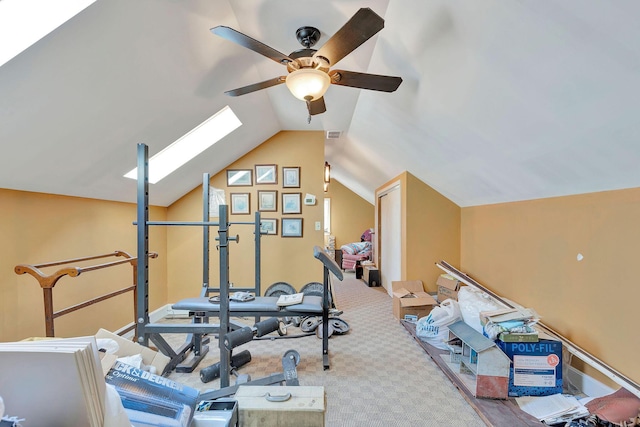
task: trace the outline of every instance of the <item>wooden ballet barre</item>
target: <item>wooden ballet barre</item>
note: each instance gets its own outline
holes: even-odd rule
[[[48,337],[54,337],[54,319],[94,304],[128,292],[133,291],[134,312],[136,307],[137,295],[135,291],[137,283],[137,258],[123,251],[115,251],[111,253],[50,262],[33,265],[23,264],[17,265],[14,269],[15,273],[19,275],[27,273],[36,278],[43,291],[46,335]],[[105,294],[55,312],[53,308],[53,288],[60,279],[65,276],[76,277],[85,272],[94,271],[128,263],[133,267],[133,285]],[[109,262],[91,266],[62,268],[49,275],[45,274],[39,269],[99,259],[109,257],[124,257],[125,259]],[[148,258],[157,258],[158,253],[150,252]],[[125,333],[134,328],[135,324],[123,331]]]

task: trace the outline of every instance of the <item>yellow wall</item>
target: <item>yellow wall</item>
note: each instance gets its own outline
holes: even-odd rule
[[[638,326],[638,302],[640,298],[637,269],[638,255],[640,251],[640,188],[565,197],[466,208],[462,209],[461,269],[479,282],[501,295],[536,310],[541,316],[543,322],[581,347],[636,381],[640,381]],[[585,258],[581,261],[577,260],[578,253]]]
[[[434,264],[443,259],[451,259],[453,263],[459,263],[460,249],[460,219],[461,211],[459,207],[414,176],[407,172],[405,180],[406,186],[406,193],[404,201],[406,208],[406,274],[404,280],[422,280],[425,289],[429,292],[436,292],[437,288],[435,284],[437,277],[443,272]]]
[[[426,291],[433,292],[437,290],[435,285],[438,275],[443,272],[435,265],[436,261],[451,259],[459,260],[460,252],[460,208],[452,202],[409,173],[404,171],[402,174],[384,184],[376,190],[376,223],[379,224],[379,200],[378,195],[396,182],[400,182],[401,200],[401,254],[401,280],[421,280]],[[376,233],[379,246],[380,238],[380,232]]]
[[[298,289],[310,282],[322,282],[322,264],[313,257],[313,246],[323,246],[323,230],[315,231],[315,222],[323,222],[323,204],[324,132],[280,132],[229,166],[228,169],[254,169],[255,164],[277,164],[278,183],[273,185],[255,185],[247,187],[226,187],[226,170],[210,178],[214,188],[224,189],[228,204],[231,193],[250,193],[251,215],[230,215],[231,222],[253,222],[258,203],[257,190],[278,190],[278,203],[277,212],[263,212],[262,218],[278,218],[278,235],[263,235],[261,253],[262,293],[275,282],[285,282]],[[175,301],[182,298],[198,296],[202,283],[202,231],[194,228],[188,230],[175,226],[167,235],[169,252],[169,301]],[[254,281],[254,252],[253,227],[246,225],[231,225],[230,235],[239,235],[240,243],[230,243],[230,281],[237,286],[253,287]],[[168,213],[169,220],[202,220],[202,188],[198,187],[170,207]],[[282,215],[282,196],[283,192],[289,193],[314,194],[318,200],[314,206],[302,205],[302,215]],[[280,219],[284,218],[303,218],[303,238],[282,238]],[[210,282],[212,287],[219,287],[219,253],[215,249],[217,230],[214,226],[211,230],[211,243]],[[282,166],[301,166],[301,188],[282,188]]]
[[[36,279],[28,274],[17,275],[13,268],[19,264],[35,264],[110,253],[120,249],[136,257],[136,228],[132,223],[136,217],[136,205],[0,189],[0,248],[0,341],[10,341],[45,335],[43,293]],[[115,330],[133,321],[134,313],[131,292],[62,317],[55,320],[56,336],[63,337],[94,334],[100,327]],[[103,294],[94,290],[114,291],[133,284],[132,267],[125,265],[84,273],[75,278],[63,277],[53,289],[54,310],[59,310]],[[166,303],[166,239],[164,230],[158,228],[151,232],[152,243],[151,250],[159,252],[161,257],[150,261],[150,307],[154,309]],[[112,257],[79,264],[41,269],[46,276],[64,267],[95,265],[120,259]],[[163,218],[166,208],[151,208],[154,217]]]
[[[340,183],[339,181],[332,179],[327,192],[323,197],[331,199],[331,234],[335,236],[336,240],[336,248],[348,243],[359,242],[362,234],[365,230],[374,227],[374,214],[375,210],[373,205]]]

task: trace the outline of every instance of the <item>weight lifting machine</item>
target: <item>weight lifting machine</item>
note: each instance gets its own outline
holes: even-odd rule
[[[194,358],[190,365],[184,367],[185,371],[191,372],[208,352],[208,346],[202,346],[205,335],[218,333],[220,354],[220,387],[229,387],[230,352],[223,344],[224,338],[232,329],[229,319],[231,314],[235,317],[247,316],[284,318],[288,317],[323,316],[322,352],[324,370],[329,368],[328,346],[329,280],[329,270],[340,280],[344,279],[340,267],[318,247],[314,247],[314,257],[324,264],[323,296],[305,295],[302,303],[284,307],[277,306],[277,297],[260,297],[260,216],[258,211],[254,223],[229,223],[226,205],[220,205],[218,222],[209,222],[209,178],[206,173],[203,182],[203,222],[149,221],[148,147],[144,144],[138,144],[137,173],[137,219],[138,267],[136,319],[136,335],[140,344],[148,346],[150,339],[161,352],[171,358],[164,373],[168,373],[186,358],[188,352],[193,350]],[[148,292],[149,288],[148,273],[149,234],[147,229],[153,225],[176,226],[203,226],[203,286],[200,297],[181,300],[171,307],[177,310],[187,310],[192,317],[192,324],[162,324],[149,322]],[[244,291],[255,291],[256,299],[246,302],[229,301],[229,241],[238,241],[238,236],[229,237],[229,226],[233,224],[253,224],[255,228],[256,262],[256,279],[255,288],[235,288]],[[220,288],[209,288],[209,230],[210,226],[217,226],[220,264]],[[188,338],[176,353],[161,335],[161,333],[186,333]],[[219,292],[220,303],[209,302],[208,294],[212,292]],[[219,317],[220,324],[209,324],[209,317]]]

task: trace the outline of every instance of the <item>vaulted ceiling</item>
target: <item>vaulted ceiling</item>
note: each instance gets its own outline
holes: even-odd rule
[[[633,0],[481,0],[307,0],[99,0],[0,68],[0,188],[135,202],[135,182],[122,177],[135,166],[136,143],[145,142],[153,155],[228,104],[244,125],[159,183],[151,191],[151,203],[166,206],[200,184],[203,171],[214,174],[281,130],[340,131],[340,138],[326,140],[326,159],[332,166],[332,176],[372,203],[375,189],[405,169],[459,205],[468,206],[636,187],[640,187],[640,122],[637,118],[640,95],[640,2]],[[307,24],[321,30],[320,48],[360,7],[368,7],[385,19],[385,28],[338,63],[340,69],[403,77],[397,92],[385,93],[332,85],[325,96],[327,112],[313,117],[308,125],[306,106],[281,85],[238,97],[227,97],[224,91],[287,74],[283,66],[209,32],[212,27],[226,24],[286,54],[301,48],[295,37],[296,29]]]

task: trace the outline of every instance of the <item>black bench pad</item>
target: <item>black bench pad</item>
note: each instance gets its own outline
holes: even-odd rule
[[[280,307],[277,304],[278,297],[257,297],[253,300],[244,302],[229,301],[229,311],[230,315],[242,313],[245,315],[248,313],[259,315],[275,317],[294,315],[294,313],[304,313],[322,315],[322,297],[313,295],[305,295],[303,299],[302,303],[288,306]],[[219,313],[220,309],[219,303],[211,303],[207,297],[197,297],[180,300],[171,306],[176,310],[184,310],[196,312]]]

